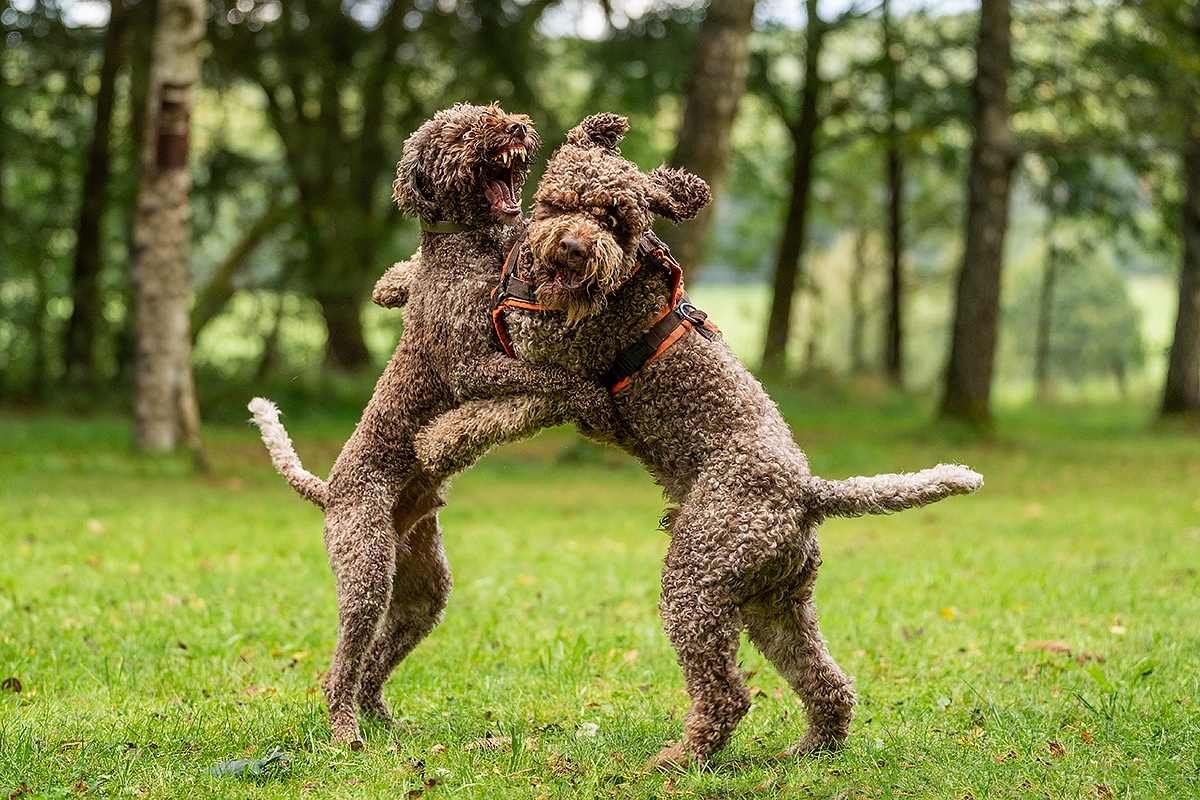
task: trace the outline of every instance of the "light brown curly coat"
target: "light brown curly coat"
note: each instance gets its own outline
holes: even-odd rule
[[[803,700],[809,723],[790,753],[838,749],[847,737],[856,695],[851,680],[832,659],[818,626],[813,591],[821,559],[816,529],[825,517],[891,512],[978,490],[983,479],[964,467],[943,465],[917,473],[827,481],[811,476],[807,460],[761,385],[720,339],[711,340],[692,331],[644,367],[614,397],[627,432],[585,429],[584,433],[632,453],[655,477],[673,506],[665,519],[671,538],[665,562],[660,607],[665,630],[676,651],[692,703],[685,720],[683,737],[651,761],[661,767],[699,763],[724,746],[751,702],[735,657],[743,629]],[[669,304],[670,286],[665,270],[643,267],[611,295],[605,292],[633,273],[636,249],[655,213],[676,219],[690,216],[709,199],[706,185],[693,175],[660,168],[646,175],[620,156],[617,144],[628,125],[624,118],[604,113],[583,121],[551,160],[536,193],[528,240],[522,247],[522,258],[533,267],[539,300],[560,310],[548,312],[512,310],[505,317],[517,356],[533,364],[562,366],[586,380],[598,380],[618,353],[640,336]],[[418,435],[418,455],[431,466],[461,468],[495,443],[529,434],[559,413],[552,398],[520,397],[467,403],[439,418]]]
[[[564,417],[579,417],[605,426],[618,424],[606,392],[561,368],[524,364],[503,354],[490,321],[489,294],[498,281],[502,258],[520,225],[519,189],[538,139],[527,116],[507,114],[495,106],[456,105],[435,115],[406,141],[394,192],[400,207],[428,223],[448,221],[468,228],[454,233],[422,232],[419,274],[408,288],[404,327],[400,342],[355,430],[339,456],[326,483],[303,469],[273,404],[258,397],[250,405],[277,468],[299,493],[325,509],[325,544],[336,583],[339,615],[337,643],[323,687],[334,739],[357,748],[363,746],[355,707],[389,725],[394,723],[382,697],[382,687],[395,666],[440,622],[452,584],[435,511],[443,504],[442,489],[449,471],[421,469],[412,446],[419,427],[467,398],[522,391],[553,398]]]

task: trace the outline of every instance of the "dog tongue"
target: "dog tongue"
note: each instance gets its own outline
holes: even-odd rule
[[[567,269],[561,268],[556,271],[555,278],[555,283],[564,289],[574,291],[580,288],[581,284],[581,280],[577,274]]]
[[[506,214],[519,214],[521,210],[520,205],[511,187],[507,182],[500,180],[489,180],[485,189],[485,195],[495,209]]]

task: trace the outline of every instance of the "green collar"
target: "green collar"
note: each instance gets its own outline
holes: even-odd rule
[[[431,233],[448,234],[459,233],[478,229],[477,226],[468,225],[445,220],[441,220],[431,223],[421,218],[420,223],[420,230]]]

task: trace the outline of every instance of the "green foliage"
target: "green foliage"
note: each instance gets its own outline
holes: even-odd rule
[[[803,729],[803,711],[771,667],[748,645],[739,656],[754,692],[752,709],[730,744],[708,767],[670,775],[641,773],[641,764],[680,729],[687,698],[654,608],[666,537],[655,529],[662,503],[651,480],[623,456],[562,462],[577,437],[561,430],[494,454],[455,481],[442,520],[456,584],[445,623],[396,671],[386,693],[402,725],[396,732],[368,726],[365,753],[332,747],[317,686],[332,650],[336,610],[320,534],[321,516],[279,480],[249,425],[209,429],[213,476],[195,477],[186,458],[137,458],[129,453],[124,422],[0,416],[0,499],[8,518],[0,537],[0,722],[0,792],[28,787],[33,796],[277,797],[338,796],[592,797],[809,795],[964,797],[1183,797],[1195,795],[1200,735],[1195,708],[1200,699],[1200,599],[1192,566],[1200,561],[1194,506],[1200,456],[1195,437],[1145,429],[1144,415],[1117,410],[1031,413],[1002,419],[1003,438],[986,444],[925,427],[930,411],[901,396],[794,394],[774,390],[818,474],[833,476],[923,467],[943,459],[968,463],[986,475],[980,494],[889,517],[831,521],[822,530],[823,569],[817,592],[822,628],[834,655],[856,678],[862,700],[845,751],[816,759],[773,760]],[[353,424],[347,418],[291,427],[306,464],[323,475]],[[255,777],[213,779],[199,771],[228,761],[265,759],[278,746],[293,757]]]

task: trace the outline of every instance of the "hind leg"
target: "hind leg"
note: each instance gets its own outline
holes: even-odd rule
[[[742,623],[741,617],[731,596],[729,584],[696,568],[695,563],[674,568],[669,553],[660,606],[666,632],[677,653],[691,701],[685,720],[683,739],[660,751],[650,762],[651,766],[665,768],[698,764],[723,747],[750,706],[749,692],[742,683],[742,674],[735,661]]]
[[[383,687],[394,668],[440,623],[452,586],[450,570],[444,554],[441,531],[435,514],[429,514],[412,526],[401,546],[392,586],[391,598],[387,613],[367,653],[358,696],[359,709],[390,727],[395,723],[383,699]]]
[[[335,575],[339,619],[337,639],[332,662],[324,682],[324,692],[335,742],[348,744],[355,750],[363,746],[355,713],[355,701],[368,648],[389,605],[395,566],[397,542],[391,519],[392,496],[385,487],[375,486],[358,493],[354,499],[326,509],[325,539],[331,567]]]
[[[797,576],[792,586],[771,586],[770,602],[754,601],[743,606],[749,639],[767,657],[805,704],[808,726],[801,741],[788,750],[789,755],[838,750],[847,737],[856,697],[852,681],[832,658],[819,629],[813,591],[820,559],[815,547],[807,567]]]

